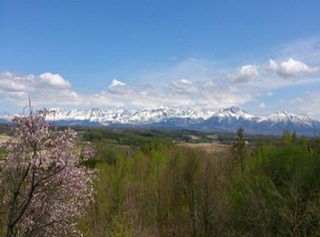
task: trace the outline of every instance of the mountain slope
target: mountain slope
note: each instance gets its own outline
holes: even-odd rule
[[[312,136],[319,135],[320,123],[304,115],[297,115],[281,111],[272,114],[267,117],[258,117],[250,114],[236,106],[219,110],[211,109],[194,109],[190,108],[184,109],[174,109],[165,107],[152,109],[129,110],[119,107],[105,111],[94,107],[90,110],[72,110],[66,111],[60,108],[50,109],[47,115],[47,119],[53,123],[59,125],[64,125],[73,126],[77,125],[84,126],[111,126],[134,127],[138,128],[144,127],[174,129],[186,129],[206,131],[210,132],[215,131],[222,131],[233,132],[240,127],[244,127],[247,133],[262,134],[282,134],[283,130],[295,131],[299,134]],[[1,115],[0,121],[10,121],[14,115]]]

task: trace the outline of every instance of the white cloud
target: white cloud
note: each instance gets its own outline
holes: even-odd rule
[[[62,94],[66,96],[75,98],[79,98],[79,96],[76,92],[68,90],[64,90],[63,89]]]
[[[280,76],[285,77],[293,77],[304,74],[308,74],[315,73],[320,70],[316,68],[311,67],[307,65],[301,61],[292,59],[293,58],[290,58],[286,61],[282,61],[284,62],[278,63],[270,58],[267,68],[268,71],[274,72]]]
[[[235,91],[234,88],[230,88],[226,89],[218,89],[204,94],[197,100],[197,104],[204,107],[213,108],[222,108],[229,107],[233,105],[242,105],[248,102],[253,100],[254,97],[251,94],[239,91]]]
[[[65,88],[69,88],[70,86],[70,85],[69,81],[68,81],[63,78],[58,74],[53,74],[49,72],[47,72],[42,74],[38,77],[40,78],[43,85],[51,87]]]
[[[32,103],[43,108],[55,107],[57,106],[66,105],[81,106],[86,105],[90,102],[90,98],[85,95],[81,95],[78,93],[74,91],[66,89],[62,89],[64,90],[58,90],[54,91],[50,90],[41,90],[31,94]]]
[[[290,100],[282,100],[278,102],[285,104],[284,105],[284,109],[288,111],[293,111],[293,113],[300,114],[304,114],[309,116],[310,118],[320,120],[320,112],[319,107],[320,109],[320,102],[319,97],[320,91],[318,90],[314,90],[316,91],[311,91],[306,94],[306,96],[302,97],[297,97]]]
[[[171,83],[172,87],[173,90],[178,93],[186,94],[191,93],[195,93],[197,90],[195,86],[194,86],[192,82],[186,79],[180,79],[182,80],[174,81]]]
[[[130,92],[130,90],[128,86],[126,85],[127,84],[116,79],[113,79],[111,83],[108,88],[109,92],[116,94],[126,94]]]
[[[7,102],[15,105],[24,106],[28,104],[28,97],[30,96],[32,100],[32,105],[37,106],[45,107],[49,106],[66,105],[79,105],[86,102],[83,97],[76,92],[69,89],[70,85],[68,81],[64,79],[58,74],[53,74],[48,72],[44,73],[37,77],[31,74],[27,75],[16,74],[9,72],[0,73],[0,99]]]
[[[211,81],[207,81],[204,83],[205,87],[217,87],[217,85],[214,81],[210,80]]]
[[[237,72],[234,74],[229,76],[228,78],[230,82],[235,83],[241,83],[251,81],[257,78],[259,74],[258,71],[258,67],[254,65],[245,65],[240,68],[238,68]]]
[[[272,71],[277,71],[279,67],[279,65],[274,60],[270,59],[269,60],[269,65],[267,66],[267,70]]]
[[[18,91],[25,90],[26,88],[26,86],[22,83],[18,83],[20,82],[9,79],[0,79],[0,89],[4,91]]]
[[[226,72],[216,71],[214,63],[193,59],[188,59],[177,64],[173,67],[162,69],[153,73],[143,74],[151,77],[149,79],[137,74],[137,78],[145,78],[135,85],[129,86],[123,81],[113,79],[107,89],[100,92],[82,93],[78,91],[74,91],[69,88],[63,88],[55,86],[49,86],[49,83],[63,81],[46,79],[46,85],[43,78],[52,78],[54,74],[35,76],[33,82],[25,83],[21,84],[25,86],[28,85],[27,89],[21,86],[20,91],[30,95],[34,106],[49,107],[69,106],[79,108],[86,108],[96,106],[103,108],[116,106],[135,107],[152,107],[156,106],[181,107],[190,107],[188,106],[219,108],[229,106],[236,104],[240,105],[253,99],[250,88],[238,89],[237,86],[231,88],[226,81],[221,78],[225,78]],[[0,100],[8,101],[9,94],[0,96]],[[20,101],[25,104],[27,103],[27,98],[20,97]],[[246,66],[239,72],[246,73]],[[67,85],[63,83],[55,83],[58,85]],[[182,75],[190,75],[190,77],[185,77]],[[183,78],[176,81],[175,78]],[[13,75],[14,79],[19,76]],[[23,76],[28,77],[29,75]]]
[[[286,76],[292,76],[303,73],[312,73],[314,70],[302,62],[291,58],[286,61],[282,62],[280,65],[279,73],[280,73]]]
[[[0,74],[0,91],[8,92],[9,91],[22,91],[30,89],[33,85],[35,81],[34,76],[32,75],[18,75],[8,72],[3,72],[1,73]]]
[[[263,102],[259,104],[259,107],[263,108],[267,107],[266,106]]]
[[[229,87],[225,88],[217,86],[218,87],[208,87],[204,82],[203,84],[199,83],[197,85],[186,79],[175,81],[176,90],[173,89],[173,84],[171,83],[168,85],[164,84],[161,90],[154,90],[150,91],[142,90],[131,90],[131,92],[126,94],[121,94],[121,97],[117,94],[107,91],[103,91],[93,96],[95,98],[90,101],[96,105],[94,106],[111,107],[115,106],[136,107],[157,107],[161,106],[176,107],[197,107],[218,108],[227,107],[236,104],[240,105],[252,100],[254,98],[248,93],[235,87]],[[192,91],[195,86],[196,91],[192,93],[185,93]],[[169,86],[170,90],[167,90]]]
[[[11,91],[6,94],[6,99],[7,101],[15,103],[21,106],[23,106],[27,103],[25,103],[28,99],[28,94],[26,92],[22,91]]]
[[[178,62],[172,62],[171,66],[130,76],[132,82],[136,77],[137,83],[128,85],[125,81],[113,79],[105,90],[98,92],[94,91],[83,93],[72,89],[70,83],[58,74],[44,73],[39,76],[14,74],[8,72],[0,73],[0,100],[5,104],[28,104],[27,95],[31,96],[34,105],[48,108],[60,106],[72,108],[82,108],[99,107],[103,109],[118,106],[123,106],[128,108],[165,106],[172,107],[196,107],[219,108],[231,106],[235,104],[240,106],[252,101],[257,108],[264,112],[274,109],[273,104],[284,97],[278,92],[272,103],[268,100],[263,103],[257,103],[259,96],[273,96],[273,90],[281,88],[292,88],[301,85],[308,86],[319,85],[320,78],[315,74],[302,77],[298,77],[294,80],[279,80],[278,75],[286,74],[291,75],[297,73],[310,74],[318,67],[310,67],[304,62],[291,59],[284,61],[270,60],[268,67],[269,73],[261,73],[260,68],[264,65],[247,65],[234,69],[203,60],[189,59]],[[302,106],[302,102],[295,101],[298,107]],[[315,100],[313,110],[319,104]],[[265,97],[265,100],[271,98]]]

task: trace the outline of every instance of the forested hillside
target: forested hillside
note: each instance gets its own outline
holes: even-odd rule
[[[243,130],[239,129],[238,134],[230,148],[219,154],[209,154],[200,149],[190,149],[174,145],[171,140],[149,133],[135,133],[110,135],[106,133],[88,131],[82,134],[83,139],[92,141],[95,148],[95,158],[84,162],[85,166],[98,168],[98,178],[95,182],[95,202],[88,210],[88,214],[78,223],[85,236],[99,237],[110,236],[320,236],[320,139],[308,140],[295,134],[284,133],[282,139],[278,141],[261,137],[254,145],[249,147],[245,139]]]

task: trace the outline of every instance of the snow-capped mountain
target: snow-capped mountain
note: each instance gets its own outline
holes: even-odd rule
[[[223,131],[234,132],[237,128],[241,127],[245,128],[247,133],[264,134],[282,134],[283,130],[296,131],[299,135],[303,134],[312,136],[319,135],[320,123],[304,115],[297,115],[281,111],[272,114],[266,117],[258,117],[248,113],[237,106],[218,110],[214,109],[194,109],[190,108],[182,109],[176,109],[164,107],[151,109],[129,110],[121,107],[117,107],[109,110],[103,110],[96,108],[89,110],[66,110],[59,108],[54,108],[49,110],[46,116],[47,120],[59,125],[103,126],[127,126],[139,128],[144,127],[174,129],[186,129],[206,131],[210,132],[215,131]],[[0,115],[0,121],[10,121],[14,115]]]
[[[113,124],[124,124],[143,125],[147,124],[158,123],[172,119],[180,118],[181,119],[190,119],[195,120],[202,119],[206,120],[215,114],[216,110],[209,110],[183,109],[160,108],[150,109],[131,110],[127,110],[121,107],[117,107],[106,111],[101,110],[97,108],[93,108],[90,110],[74,110],[66,111],[62,109],[58,108],[48,110],[47,120],[52,121],[73,121],[77,120],[82,121],[97,122],[102,124],[106,126]]]
[[[297,115],[290,113],[285,112],[287,111],[279,111],[277,112],[272,114],[265,118],[262,118],[262,120],[270,122],[275,124],[281,122],[288,123],[292,122],[296,123],[312,125],[312,121],[308,116],[304,115]]]
[[[290,113],[288,113],[285,111],[279,111],[277,112],[272,114],[267,117],[263,118],[260,118],[259,121],[260,129],[267,129],[271,132],[275,133],[278,131],[288,130],[291,131],[295,131],[300,134],[313,135],[313,136],[318,135],[320,134],[320,123],[317,121],[313,120],[307,116],[305,115],[298,115]]]

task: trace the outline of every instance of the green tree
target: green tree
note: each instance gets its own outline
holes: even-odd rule
[[[287,145],[292,143],[292,136],[291,136],[289,131],[287,130],[286,129],[283,133],[281,140],[281,141],[283,145]]]
[[[292,133],[291,139],[291,143],[293,144],[297,144],[298,142],[297,135],[295,131]]]
[[[234,140],[233,149],[234,157],[239,164],[240,164],[241,171],[243,174],[245,167],[245,158],[247,153],[246,146],[246,142],[244,139],[244,128],[240,127],[241,128],[237,129],[237,137],[235,141]]]

